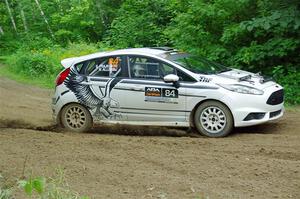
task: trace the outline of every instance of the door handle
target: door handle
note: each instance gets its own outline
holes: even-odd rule
[[[143,91],[143,87],[132,87],[131,89],[135,91]]]
[[[126,86],[125,89],[127,87],[127,89],[135,91],[143,91],[144,89],[145,88],[141,86],[131,85],[133,86]]]

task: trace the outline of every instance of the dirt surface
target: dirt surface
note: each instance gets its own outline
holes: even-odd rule
[[[74,134],[57,130],[52,124],[50,104],[52,91],[20,84],[2,77],[0,81],[0,172],[10,182],[14,182],[23,176],[33,175],[53,176],[57,168],[64,168],[66,178],[71,188],[82,195],[87,195],[93,198],[205,198],[213,199],[238,198],[300,198],[300,108],[287,111],[283,119],[255,127],[236,129],[232,135],[226,138],[214,139],[190,135],[185,130],[142,128],[142,129],[120,126],[112,128],[107,127],[98,127],[85,134]],[[15,198],[23,198],[18,190]]]

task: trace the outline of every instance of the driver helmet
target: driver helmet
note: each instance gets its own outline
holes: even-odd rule
[[[137,64],[136,64],[133,69],[133,73],[135,77],[139,77],[144,76],[147,74],[146,71],[145,67],[141,65]]]

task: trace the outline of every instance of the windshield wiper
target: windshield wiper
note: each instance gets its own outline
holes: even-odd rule
[[[230,68],[225,68],[223,69],[222,69],[218,71],[217,72],[217,73],[221,73],[233,70]]]
[[[212,74],[206,71],[204,71],[197,69],[192,68],[188,68],[189,70],[195,73],[200,74]]]

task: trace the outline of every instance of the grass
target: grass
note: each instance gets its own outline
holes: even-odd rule
[[[71,190],[66,180],[65,179],[64,170],[60,169],[56,169],[56,174],[54,178],[48,177],[33,177],[32,174],[28,177],[20,180],[15,181],[12,185],[8,186],[7,181],[0,173],[0,199],[15,199],[14,195],[19,191],[17,190],[22,190],[23,196],[22,198],[31,199],[90,199],[90,197],[85,196],[81,196],[75,191]]]
[[[28,179],[18,181],[19,187],[21,187],[24,191],[27,197],[27,198],[36,199],[90,199],[89,197],[85,196],[82,197],[77,193],[69,189],[69,187],[65,179],[64,175],[64,171],[60,169],[59,168],[56,172],[57,174],[55,178],[35,177],[30,176]]]
[[[52,46],[45,48],[41,48],[39,43],[34,43],[36,44],[26,45],[21,47],[13,53],[5,56],[0,56],[0,76],[4,76],[22,83],[34,85],[45,88],[54,88],[55,84],[54,82],[58,73],[64,68],[60,65],[60,61],[66,58],[80,56],[89,54],[99,52],[99,45],[95,44],[79,43],[75,44],[71,43],[66,47],[56,46]]]
[[[285,107],[286,111],[296,112],[300,112],[300,105],[295,105],[285,104]]]
[[[39,87],[52,89],[55,85],[55,76],[50,76],[46,77],[46,76],[38,78],[34,78],[30,77],[17,73],[14,72],[9,69],[9,66],[0,63],[0,77],[6,77],[10,79],[14,80],[20,83],[37,86]]]
[[[6,181],[4,177],[0,174],[0,199],[13,199],[12,194],[12,187],[10,187],[8,186]]]

